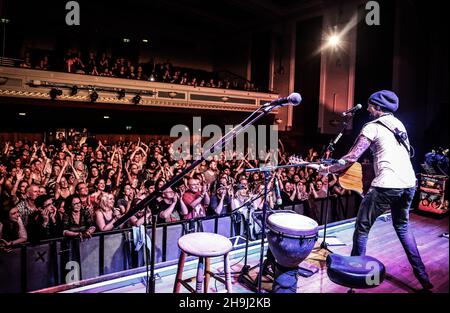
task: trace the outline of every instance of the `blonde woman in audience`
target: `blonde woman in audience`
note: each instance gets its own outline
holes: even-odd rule
[[[115,199],[113,195],[105,193],[101,196],[99,208],[95,213],[95,219],[98,231],[109,231],[114,228],[114,224],[121,215],[120,213],[120,209],[114,207]]]

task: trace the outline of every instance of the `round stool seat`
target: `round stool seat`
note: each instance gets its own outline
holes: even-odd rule
[[[368,256],[344,256],[336,254],[329,254],[327,257],[327,273],[330,280],[339,285],[350,288],[361,289],[365,289],[377,287],[383,282],[385,275],[385,268],[384,264],[375,258]]]
[[[214,257],[223,255],[229,252],[232,248],[232,244],[230,240],[224,236],[213,233],[201,232],[192,233],[182,236],[178,241],[178,245],[180,249],[186,253],[194,256],[205,257]]]

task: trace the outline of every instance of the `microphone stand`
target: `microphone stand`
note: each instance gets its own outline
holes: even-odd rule
[[[268,114],[274,109],[282,105],[282,103],[276,103],[274,104],[268,103],[258,108],[242,122],[227,133],[218,140],[196,160],[192,164],[163,185],[160,190],[155,191],[139,202],[136,206],[132,208],[117,220],[113,224],[116,229],[126,222],[131,217],[141,210],[145,209],[144,214],[146,214],[146,207],[153,205],[157,198],[168,188],[174,185],[206,159],[215,153],[222,151],[226,144],[245,131],[250,126]],[[148,286],[148,290],[152,289],[154,292],[154,276],[150,280],[152,286]],[[151,255],[152,262],[154,262],[155,256],[154,243],[152,246],[152,257]],[[152,242],[155,242],[156,228],[153,231]],[[146,258],[146,262],[147,274],[148,272],[148,258]],[[265,209],[263,209],[263,218],[265,218]],[[154,265],[153,263],[152,276],[154,273]],[[265,231],[264,226],[263,222],[263,231]],[[147,217],[145,215],[145,223]],[[263,242],[262,240],[262,250],[263,248]],[[258,289],[260,292],[260,285]],[[262,259],[262,253],[261,255],[261,261]],[[267,193],[267,188],[265,192]]]
[[[347,119],[342,122],[342,126],[341,130],[336,137],[332,140],[330,142],[327,147],[322,156],[322,160],[325,159],[326,153],[328,151],[332,152],[335,150],[335,146],[337,143],[342,137],[348,125],[348,123],[350,119],[353,115],[353,113],[347,115]],[[329,246],[330,245],[326,242],[326,238],[328,219],[328,210],[329,206],[330,190],[329,185],[327,185],[327,193],[325,207],[325,216],[324,229],[323,240],[320,245],[320,249],[324,249],[331,253],[334,253],[328,248]]]
[[[149,292],[151,293],[155,293],[155,280],[156,280],[154,272],[155,271],[155,267],[156,241],[156,233],[157,219],[157,215],[152,215],[152,228],[151,249],[151,254],[150,273]]]
[[[247,205],[247,215],[246,219],[244,216],[244,221],[245,227],[246,237],[244,257],[244,265],[239,273],[239,275],[238,280],[242,283],[244,283],[248,285],[248,286],[252,286],[253,282],[248,277],[250,269],[250,267],[247,263],[248,259],[248,253],[249,239],[250,241],[249,234],[250,228],[249,223],[251,212],[248,202],[244,204]]]
[[[260,198],[266,194],[264,193],[260,193],[255,197],[245,202],[239,209],[247,205],[247,218],[245,220],[246,242],[245,247],[244,261],[244,265],[239,273],[238,281],[244,284],[248,287],[254,291],[260,292],[255,284],[255,282],[249,275],[250,271],[260,265],[258,264],[251,268],[247,263],[248,255],[248,248],[250,237],[249,239],[250,227],[250,221],[251,211],[249,207],[254,201]],[[262,271],[262,268],[259,269]],[[256,221],[255,219],[255,223],[257,223]],[[262,224],[261,227],[262,228]]]
[[[262,223],[262,230],[260,254],[259,266],[258,279],[258,293],[261,293],[262,283],[263,266],[264,252],[265,227],[266,225],[266,214],[268,207],[268,198],[267,200],[268,192],[268,186],[270,171],[265,169],[264,174],[264,202],[263,206]]]
[[[264,256],[264,243],[265,235],[266,213],[268,209],[268,185],[270,172],[277,167],[268,166],[270,167],[257,168],[251,169],[247,169],[246,172],[264,172],[264,200],[262,212],[261,239],[260,249],[259,270],[257,278],[257,293],[261,293],[262,287],[263,262]]]
[[[151,225],[152,227],[151,248],[151,252],[149,256],[148,249],[147,228],[148,226],[147,219],[147,215],[148,205],[144,209],[144,232],[145,230],[144,239],[144,250],[145,255],[144,255],[146,271],[146,293],[155,293],[155,281],[156,281],[154,273],[155,267],[155,254],[156,245],[155,247],[156,239],[156,233],[157,215],[152,215]],[[150,276],[148,275],[150,270]],[[148,261],[150,257],[150,262]]]

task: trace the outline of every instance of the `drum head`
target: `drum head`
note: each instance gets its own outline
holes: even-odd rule
[[[318,225],[316,221],[308,217],[299,214],[293,213],[274,213],[268,217],[267,222],[268,228],[276,232],[279,232],[287,235],[298,236],[308,236],[317,234],[318,230]]]

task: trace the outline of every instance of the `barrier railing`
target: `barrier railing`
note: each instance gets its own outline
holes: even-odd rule
[[[59,238],[42,241],[38,244],[27,243],[14,247],[8,252],[0,251],[0,293],[12,293],[27,292],[118,272],[144,266],[144,246],[136,252],[132,229],[122,229],[106,232],[95,233],[91,239],[82,241],[75,239]],[[177,260],[179,256],[179,250],[177,244],[178,238],[187,233],[200,231],[217,233],[230,238],[244,235],[244,218],[239,212],[227,215],[215,216],[158,225],[155,239],[156,245],[155,264]],[[359,196],[353,194],[348,196],[330,197],[329,201],[322,199],[300,202],[284,207],[284,210],[293,210],[298,213],[317,218],[319,225],[324,223],[325,209],[328,209],[329,222],[350,219],[356,216],[360,200]],[[151,229],[147,229],[147,233],[151,238]]]

